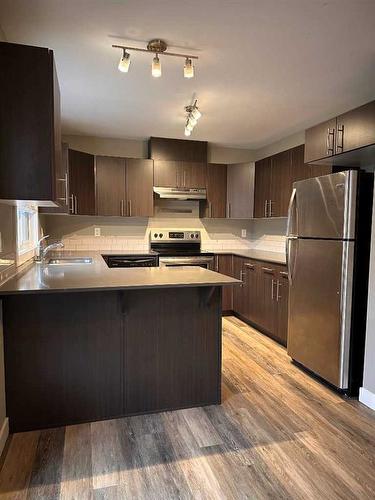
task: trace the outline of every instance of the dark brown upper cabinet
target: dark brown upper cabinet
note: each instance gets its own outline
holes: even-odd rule
[[[126,168],[125,159],[117,157],[97,156],[96,159],[96,205],[97,215],[106,216],[124,216],[126,208]]]
[[[175,160],[192,162],[205,163],[207,162],[207,141],[198,141],[151,137],[149,141],[149,158],[155,160],[173,161]]]
[[[69,176],[70,208],[70,213],[74,215],[96,215],[95,198],[95,178],[94,155],[70,149],[68,152]]]
[[[127,215],[133,217],[146,217],[153,216],[154,212],[153,193],[153,161],[145,159],[126,159],[126,189]]]
[[[306,179],[330,174],[332,173],[332,166],[326,165],[319,165],[309,164],[305,163],[304,158],[305,145],[303,143],[302,145],[295,147],[291,149],[292,177],[294,182]]]
[[[106,216],[149,217],[153,215],[153,161],[141,159],[129,159],[117,157],[96,156],[96,197],[97,215]]]
[[[242,163],[238,164],[228,165],[227,172],[227,218],[252,218],[254,210],[254,165],[251,163]]]
[[[227,181],[227,165],[221,164],[207,164],[207,203],[201,203],[201,216],[211,218],[226,218]]]
[[[317,125],[306,130],[305,135],[305,162],[318,162],[322,164],[326,163],[330,165],[355,167],[373,164],[373,150],[370,155],[367,151],[358,151],[360,148],[371,147],[375,145],[375,100],[355,109],[349,111],[337,117]]]
[[[161,160],[154,160],[154,185],[161,187],[199,188],[203,188],[206,187],[206,171],[207,167],[206,163],[183,161]]]
[[[271,163],[271,159],[272,158],[268,157],[255,162],[255,182],[254,205],[254,218],[263,218],[269,216],[269,204],[271,188],[271,170],[272,168]]]
[[[41,205],[66,205],[66,199],[60,195],[63,182],[59,179],[62,157],[60,119],[60,92],[54,62],[53,51],[43,48],[0,42],[0,65],[1,69],[0,84],[1,103],[0,110],[0,199],[13,200],[36,200]]]

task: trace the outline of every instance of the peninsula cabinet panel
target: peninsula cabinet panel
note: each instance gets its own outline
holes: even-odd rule
[[[375,100],[369,103],[341,115],[337,117],[336,144],[336,154],[350,151],[358,148],[375,144]]]
[[[135,159],[126,159],[126,189],[127,215],[135,217],[146,217],[153,216],[154,212],[153,199],[153,179],[154,175],[153,168],[153,160]]]
[[[60,117],[60,92],[54,62],[53,51],[48,49],[4,42],[0,42],[0,65],[1,69],[0,88],[1,99],[0,114],[0,199],[9,200],[35,200],[44,205],[61,205],[66,207],[66,199],[57,194],[60,182],[58,175],[62,160]]]
[[[252,218],[254,211],[254,178],[255,168],[253,163],[242,163],[238,164],[229,165],[227,169],[227,218]]]
[[[180,162],[174,161],[154,160],[154,185],[160,187],[178,187],[178,182],[177,177],[180,170]]]
[[[204,217],[215,218],[226,218],[227,184],[227,166],[222,164],[207,164],[207,202],[204,208]]]
[[[151,137],[149,141],[149,158],[156,160],[173,161],[182,161],[207,163],[207,141],[201,141],[187,140]]]
[[[71,213],[77,215],[96,215],[95,200],[95,175],[94,156],[90,154],[70,149],[69,150],[68,154],[69,162],[69,186],[71,207],[70,208]]]
[[[255,183],[254,206],[254,218],[263,218],[269,216],[269,204],[271,188],[271,180],[272,176],[271,165],[271,158],[269,157],[255,162]]]
[[[125,216],[125,211],[126,189],[125,159],[116,157],[96,156],[96,199],[97,215],[104,216]]]
[[[307,163],[329,157],[334,155],[335,149],[336,118],[332,119],[305,130],[305,162]]]

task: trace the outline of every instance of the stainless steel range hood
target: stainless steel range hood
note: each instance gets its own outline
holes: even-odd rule
[[[154,187],[153,189],[156,194],[159,198],[163,199],[186,200],[206,200],[206,188],[181,188],[159,187]]]

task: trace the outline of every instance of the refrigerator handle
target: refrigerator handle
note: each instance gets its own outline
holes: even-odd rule
[[[295,208],[296,194],[296,190],[297,189],[293,188],[289,203],[288,209],[287,228],[286,234],[288,238],[291,234],[290,232],[291,230],[292,221],[294,206]]]

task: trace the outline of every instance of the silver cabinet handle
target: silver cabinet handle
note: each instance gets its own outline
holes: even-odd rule
[[[244,263],[244,266],[251,270],[255,270],[255,265],[253,264],[248,263]]]
[[[288,277],[288,272],[284,271],[280,271],[280,275],[284,277]]]
[[[326,143],[327,147],[327,156],[333,155],[334,153],[334,139],[335,129],[328,128],[327,131]],[[332,146],[331,143],[331,137],[332,139]]]
[[[219,270],[219,266],[218,257],[216,254],[215,259],[215,269],[217,273]]]
[[[261,268],[264,272],[269,273],[274,273],[274,269],[266,267],[263,267]]]
[[[128,215],[131,216],[132,216],[132,204],[131,200],[128,200]]]
[[[340,153],[343,152],[344,131],[344,125],[340,125],[342,126],[338,126],[337,130],[336,149],[336,153]]]
[[[280,282],[281,281],[277,280],[276,285],[276,301],[278,302],[281,297],[279,294],[280,286]]]
[[[186,187],[186,171],[184,171],[183,174],[183,187]]]
[[[274,203],[273,200],[269,200],[269,210],[268,217],[273,217],[272,207],[272,203]]]
[[[65,202],[67,206],[69,206],[69,202],[68,185],[68,173],[65,173]]]
[[[76,196],[74,196],[75,200],[75,214],[78,214],[78,201]]]
[[[209,202],[209,217],[212,218],[212,212],[213,214],[212,208],[212,204],[213,203]]]
[[[269,216],[267,215],[268,207],[268,200],[265,200],[264,213],[264,217],[265,217]]]
[[[244,271],[242,270],[240,270],[240,275],[239,279],[242,281],[244,281]],[[240,287],[243,287],[243,283],[242,284],[241,282]]]
[[[271,299],[274,300],[274,290],[275,280],[272,279],[271,295]]]
[[[227,217],[230,218],[231,218],[231,204],[229,201],[227,204]]]
[[[71,199],[69,201],[72,203],[69,203],[69,212],[73,214],[74,214],[74,196],[72,193],[69,198]]]
[[[121,216],[124,216],[124,200],[121,200],[121,205],[120,203],[121,209],[120,207],[121,212]]]

